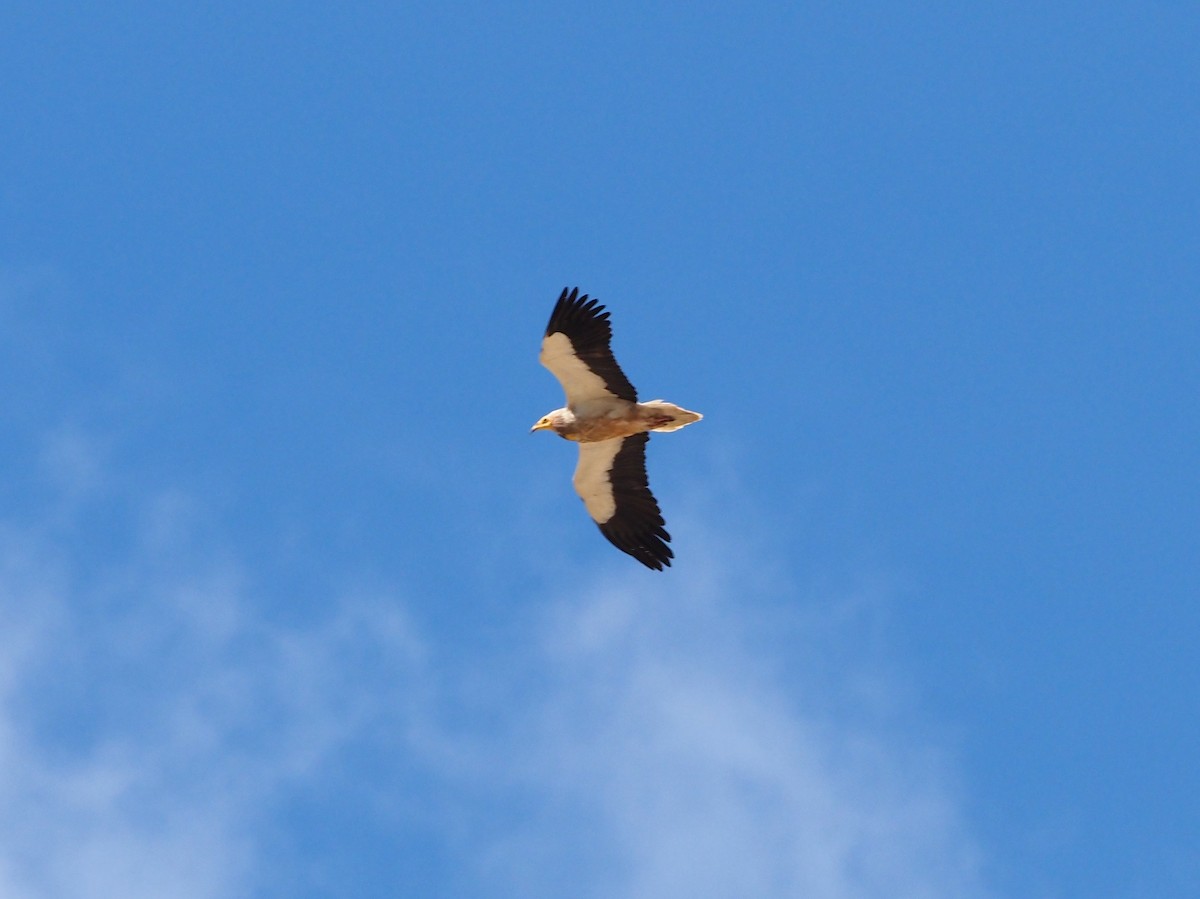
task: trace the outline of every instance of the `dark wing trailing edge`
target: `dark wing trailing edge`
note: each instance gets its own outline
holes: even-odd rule
[[[606,522],[598,523],[599,529],[612,544],[648,567],[657,570],[670,565],[674,554],[668,544],[670,536],[664,527],[665,523],[659,505],[649,489],[645,450],[650,434],[641,433],[625,438],[613,461],[609,476],[616,510]]]
[[[612,331],[609,319],[610,315],[598,301],[585,295],[579,296],[578,287],[569,291],[564,288],[551,315],[544,337],[560,332],[568,338],[576,356],[597,376],[602,379],[609,392],[622,399],[637,402],[637,392],[615,360],[610,347]]]

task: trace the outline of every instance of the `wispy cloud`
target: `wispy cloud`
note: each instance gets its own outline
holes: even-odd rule
[[[86,580],[69,555],[69,538],[49,539],[38,526],[4,526],[0,538],[0,897],[213,897],[245,894],[263,878],[258,851],[276,802],[316,778],[346,744],[391,720],[398,687],[407,684],[417,656],[407,623],[394,604],[372,597],[344,597],[324,619],[303,626],[275,627],[260,613],[236,563],[227,558],[206,558],[188,548],[179,523],[168,526],[163,517],[185,517],[174,498],[148,501],[147,528],[126,556],[91,570]]]
[[[829,698],[870,668],[848,648],[863,631],[855,624],[816,626],[763,599],[758,565],[734,572],[700,564],[658,580],[582,578],[583,589],[529,599],[513,612],[528,624],[480,655],[434,645],[419,635],[396,594],[347,590],[330,594],[326,614],[290,619],[250,561],[198,532],[199,503],[184,495],[126,496],[131,530],[112,559],[83,565],[70,552],[87,515],[3,523],[0,538],[0,897],[221,896],[276,892],[297,878],[298,853],[279,852],[295,822],[282,812],[334,781],[353,792],[356,837],[368,829],[393,850],[413,834],[444,847],[442,866],[423,875],[464,895],[651,897],[969,897],[983,894],[974,844],[953,781],[936,747],[850,690]],[[45,459],[116,491],[80,435],[73,432]],[[68,502],[86,502],[74,475],[59,487]],[[323,865],[320,856],[302,860],[309,876]]]
[[[681,590],[614,584],[555,602],[548,610],[521,680],[527,692],[510,701],[520,720],[490,747],[497,776],[510,779],[513,801],[527,809],[527,820],[487,846],[492,875],[514,883],[514,894],[626,897],[919,897],[983,895],[976,850],[939,752],[870,714],[831,712],[829,699],[805,694],[824,685],[782,676],[788,661],[774,655],[785,642],[754,637],[765,623],[762,606],[719,576],[695,578]],[[800,629],[793,651],[810,651]]]

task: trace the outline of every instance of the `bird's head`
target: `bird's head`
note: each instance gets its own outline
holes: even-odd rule
[[[537,421],[531,429],[531,433],[541,430],[549,430],[565,437],[571,429],[575,419],[573,414],[566,408],[561,408],[550,412]]]

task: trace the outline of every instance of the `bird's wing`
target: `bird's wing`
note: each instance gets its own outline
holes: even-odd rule
[[[610,348],[611,332],[610,314],[594,299],[589,299],[587,295],[579,296],[577,287],[569,292],[564,289],[556,304],[543,337],[539,359],[555,376],[563,386],[569,408],[590,400],[615,397],[632,402],[638,401],[636,391],[615,360]]]
[[[668,545],[670,538],[657,502],[649,489],[645,457],[648,434],[640,433],[628,437],[579,444],[579,458],[573,481],[576,490],[599,529],[612,544],[648,567],[658,570],[670,565],[674,554]]]

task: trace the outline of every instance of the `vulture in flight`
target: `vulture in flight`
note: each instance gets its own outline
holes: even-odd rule
[[[548,430],[579,444],[579,458],[572,483],[591,517],[611,544],[656,571],[670,565],[673,554],[660,508],[649,488],[644,455],[650,431],[673,431],[703,418],[700,414],[660,400],[639,403],[635,389],[614,359],[610,346],[612,328],[604,306],[575,290],[562,290],[543,337],[539,359],[559,380],[566,395],[566,406],[546,414],[534,424],[532,431]]]

